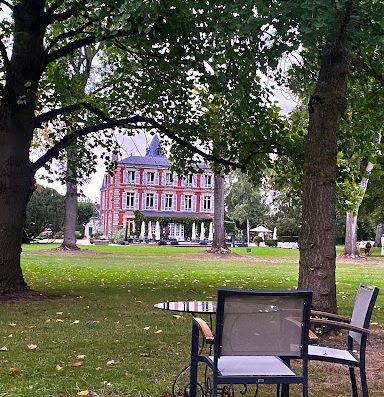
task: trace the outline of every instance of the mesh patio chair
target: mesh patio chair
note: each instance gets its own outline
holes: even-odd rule
[[[379,290],[377,287],[364,285],[360,285],[357,293],[351,318],[323,312],[316,311],[312,311],[310,315],[323,318],[311,318],[311,324],[318,327],[323,326],[348,331],[347,341],[345,349],[339,349],[323,346],[309,346],[308,352],[309,360],[314,360],[346,365],[349,367],[353,397],[358,397],[357,385],[356,383],[355,368],[359,368],[360,372],[361,386],[363,397],[368,397],[368,389],[366,375],[366,348],[369,331],[370,320]]]
[[[289,395],[289,384],[302,384],[303,397],[308,397],[307,367],[308,333],[312,292],[307,290],[299,291],[251,291],[235,289],[218,289],[218,295],[216,325],[216,336],[214,337],[208,325],[200,318],[193,318],[191,357],[190,382],[190,397],[196,397],[198,381],[198,363],[203,361],[212,371],[212,396],[217,397],[219,385],[252,384],[277,384],[277,395]],[[201,333],[206,343],[213,344],[213,355],[202,355],[199,351],[199,339]],[[295,372],[290,366],[290,361],[294,358],[302,359],[301,372]]]

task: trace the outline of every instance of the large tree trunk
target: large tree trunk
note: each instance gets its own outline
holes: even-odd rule
[[[68,148],[67,153],[67,179],[66,188],[65,209],[64,232],[64,238],[63,242],[60,247],[61,249],[72,250],[78,250],[79,248],[76,244],[76,230],[78,214],[78,205],[77,186],[76,177],[71,169],[71,162],[73,162],[73,157],[72,150]]]
[[[29,151],[34,129],[34,119],[36,92],[44,60],[43,49],[43,12],[44,2],[40,0],[26,0],[15,3],[14,10],[15,25],[14,30],[14,42],[11,61],[5,62],[6,78],[6,83],[2,94],[0,112],[0,295],[29,289],[24,279],[20,264],[21,244],[26,212],[26,207],[34,188],[34,171],[29,160]]]
[[[343,256],[352,257],[352,258],[359,257],[360,255],[357,245],[357,218],[358,220],[357,213],[349,211],[346,215],[346,228],[345,243]]]
[[[224,175],[215,175],[214,178],[214,236],[211,248],[208,252],[217,253],[229,253],[230,251],[226,243],[224,223],[225,214],[224,209]]]
[[[347,10],[339,34],[332,35],[327,42],[321,62],[319,76],[314,94],[310,97],[309,108],[310,115],[308,133],[305,145],[302,224],[299,238],[300,258],[299,281],[299,288],[309,288],[313,290],[313,307],[330,312],[337,312],[336,295],[335,264],[336,253],[335,246],[336,227],[335,229],[337,135],[341,117],[345,110],[346,104],[345,94],[347,78],[351,60],[349,39],[347,35],[347,27],[351,10]]]

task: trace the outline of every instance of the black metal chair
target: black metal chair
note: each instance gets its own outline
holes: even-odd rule
[[[277,395],[288,395],[290,384],[302,384],[303,397],[308,397],[307,365],[308,337],[312,292],[307,290],[297,291],[251,291],[235,289],[218,289],[218,295],[216,325],[216,337],[202,318],[193,318],[191,357],[190,382],[189,397],[196,397],[198,385],[198,362],[205,363],[212,371],[212,396],[217,397],[219,385],[252,384],[277,384]],[[213,355],[203,355],[199,350],[199,337],[201,333],[205,342],[213,344]],[[301,359],[302,367],[300,372],[292,369],[289,361],[294,358]]]
[[[356,383],[355,368],[359,368],[360,372],[361,385],[363,397],[368,397],[368,389],[366,375],[366,347],[369,334],[369,326],[371,317],[379,290],[377,287],[364,285],[360,285],[357,293],[351,318],[329,313],[317,311],[312,311],[310,315],[317,318],[311,318],[311,325],[318,327],[323,326],[340,330],[348,330],[346,349],[339,349],[323,346],[309,346],[308,352],[309,360],[314,360],[346,365],[349,367],[353,397],[358,397],[357,385]],[[358,351],[358,354],[354,353]]]

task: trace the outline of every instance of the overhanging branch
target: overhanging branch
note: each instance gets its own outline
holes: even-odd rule
[[[165,135],[179,145],[189,150],[193,153],[200,155],[206,160],[215,162],[224,165],[237,168],[244,168],[242,164],[215,156],[198,149],[195,145],[182,139],[176,134],[153,119],[140,116],[135,116],[119,119],[112,119],[99,109],[92,107],[92,109],[88,109],[99,115],[106,122],[82,128],[64,137],[35,162],[33,164],[33,170],[36,171],[43,166],[49,161],[55,158],[58,158],[60,152],[65,148],[71,145],[76,139],[87,136],[92,133],[117,127],[136,128],[145,128],[149,126],[157,130]],[[61,111],[65,108],[56,110]],[[46,113],[45,116],[49,113],[54,114],[51,112]]]
[[[42,124],[50,121],[58,116],[73,113],[82,109],[85,109],[90,111],[96,115],[101,119],[105,121],[112,121],[112,119],[104,112],[100,109],[93,106],[88,103],[82,102],[84,103],[79,103],[52,110],[48,112],[39,115],[35,117],[35,128],[41,128]]]
[[[364,70],[371,76],[375,79],[384,87],[384,75],[380,74],[377,70],[368,64],[363,58],[359,57],[353,57],[352,61],[354,65]]]

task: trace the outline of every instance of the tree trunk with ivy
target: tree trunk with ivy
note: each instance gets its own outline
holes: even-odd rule
[[[308,133],[305,144],[302,224],[299,238],[300,258],[299,281],[299,288],[308,288],[313,290],[313,308],[335,313],[337,309],[336,296],[335,264],[336,254],[335,248],[336,236],[336,178],[337,156],[337,136],[341,118],[346,108],[346,85],[351,63],[350,40],[347,32],[352,10],[352,2],[347,1],[345,15],[338,32],[329,37],[325,47],[320,66],[320,71],[315,90],[309,101],[309,111],[310,115]]]
[[[227,246],[226,241],[224,222],[225,217],[224,204],[224,177],[222,174],[214,175],[214,217],[213,221],[214,231],[214,235],[211,248],[210,248],[209,252],[214,253],[226,254],[231,252]]]

